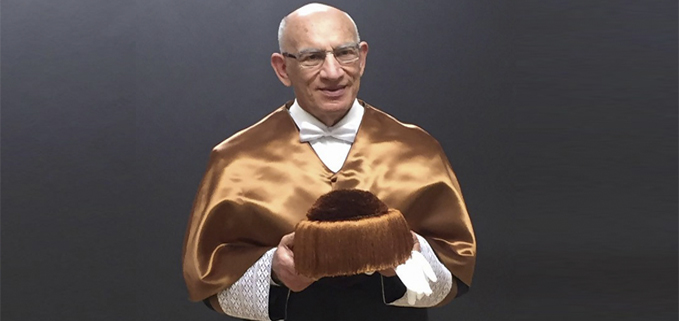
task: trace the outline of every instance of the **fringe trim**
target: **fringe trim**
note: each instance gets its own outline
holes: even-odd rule
[[[404,263],[410,256],[414,243],[413,237],[406,221],[401,212],[395,209],[391,209],[384,215],[353,220],[328,222],[303,220],[296,225],[295,242],[293,249],[296,270],[302,275],[315,279],[334,276],[346,276],[392,268]]]

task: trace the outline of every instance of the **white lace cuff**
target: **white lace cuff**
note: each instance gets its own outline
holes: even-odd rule
[[[439,261],[431,247],[425,239],[419,235],[417,235],[420,245],[421,253],[428,262],[436,275],[437,281],[429,283],[433,294],[427,296],[423,296],[415,301],[414,305],[409,304],[407,298],[407,290],[405,295],[399,299],[389,304],[389,305],[405,307],[420,307],[422,308],[434,306],[442,301],[449,293],[452,287],[452,275],[448,269]]]
[[[276,248],[273,248],[268,251],[245,272],[243,276],[230,287],[218,293],[218,301],[223,311],[230,316],[251,320],[270,321],[269,314],[269,297],[272,259]]]

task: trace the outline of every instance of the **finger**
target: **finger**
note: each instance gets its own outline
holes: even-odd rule
[[[411,230],[411,234],[413,238],[414,243],[413,247],[413,251],[417,251],[417,252],[421,251],[421,248],[419,240],[416,233],[412,231]]]
[[[292,290],[296,292],[303,290],[316,281],[312,279],[302,275],[298,274],[295,273],[290,275],[289,283],[288,287]]]
[[[432,294],[433,292],[431,288],[428,283],[425,283],[424,284],[424,288],[422,292],[422,294],[428,296]],[[426,280],[424,281],[426,282]]]
[[[287,247],[279,246],[274,254],[274,260],[272,264],[272,268],[275,268],[277,271],[283,268],[287,270],[292,270],[294,267],[294,259],[293,254]]]
[[[428,261],[426,259],[421,253],[417,252],[418,253],[413,253],[413,259],[416,261],[427,278],[433,282],[437,282],[437,277]]]
[[[407,302],[410,306],[414,306],[416,301],[416,294],[415,292],[411,290],[407,290]]]
[[[424,286],[429,284],[425,284],[424,276],[418,267],[414,265],[412,260],[408,260],[403,264],[399,266],[395,269],[398,277],[399,277],[406,288],[412,290],[416,292],[421,292],[425,290]]]
[[[406,263],[403,264],[396,267],[395,270],[396,274],[404,285],[410,290],[413,286],[413,281],[412,272],[409,265],[407,260]]]
[[[413,260],[408,260],[404,265],[398,266],[396,270],[399,277],[407,289],[411,290],[417,293],[421,293],[428,296],[433,292],[425,275],[420,266]]]
[[[315,280],[311,278],[304,275],[300,274],[296,271],[295,270],[295,275],[301,282],[308,283],[313,283]]]
[[[417,235],[414,231],[410,230],[412,231],[410,231],[413,238],[414,242],[419,243],[419,241]]]
[[[288,247],[292,247],[294,243],[294,236],[295,232],[293,232],[283,236],[281,239],[280,244],[281,245]]]
[[[422,294],[419,297],[421,298],[422,295],[428,295],[432,293],[431,287],[430,287],[429,283],[424,274],[420,269],[416,274],[416,278],[418,286],[418,294]]]
[[[296,272],[286,271],[279,276],[279,278],[288,288],[296,292],[298,292],[304,289],[314,282],[314,280],[304,276],[294,273]]]
[[[295,282],[297,283],[292,283],[289,287],[292,291],[297,292],[299,292],[305,289],[310,286],[313,282]]]

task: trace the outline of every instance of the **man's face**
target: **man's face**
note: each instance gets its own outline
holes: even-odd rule
[[[367,52],[367,43],[361,41],[359,45],[359,57],[355,62],[342,64],[331,54],[327,54],[322,64],[316,67],[304,67],[297,59],[285,57],[286,70],[297,100],[300,106],[325,123],[331,122],[330,126],[342,117],[348,110],[357,96],[360,85],[360,79],[364,70]],[[317,14],[306,17],[302,17],[289,27],[287,52],[297,56],[300,52],[317,51],[330,51],[345,46],[356,45],[356,37],[353,25],[344,15],[334,15]]]

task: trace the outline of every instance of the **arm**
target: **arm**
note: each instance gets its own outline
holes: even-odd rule
[[[299,292],[309,286],[314,281],[296,273],[291,248],[294,241],[294,232],[282,238],[277,248],[273,248],[268,251],[254,264],[249,268],[241,278],[228,288],[219,292],[216,297],[211,297],[209,301],[214,310],[235,317],[254,320],[278,320],[285,317],[285,308],[289,290]],[[280,282],[282,286],[274,285]]]
[[[436,268],[441,263],[450,274],[450,289],[447,294],[436,306],[440,306],[446,304],[456,297],[466,292],[472,280],[476,256],[476,243],[472,225],[462,195],[459,184],[443,151],[435,140],[433,145],[417,151],[431,156],[428,162],[418,158],[404,167],[399,164],[394,164],[399,171],[403,171],[405,176],[414,172],[420,174],[408,176],[409,180],[413,187],[403,184],[404,190],[400,193],[394,193],[385,198],[385,202],[394,207],[399,208],[407,219],[411,229],[421,234],[428,244],[431,251],[423,248],[422,255],[418,255],[419,260],[429,262],[432,268]]]
[[[215,306],[213,298],[210,300],[214,309],[218,311],[234,317],[255,320],[269,321],[269,310],[271,266],[273,255],[276,249],[272,248],[267,252],[247,270],[241,278],[228,288],[221,291],[216,295],[218,306]]]

